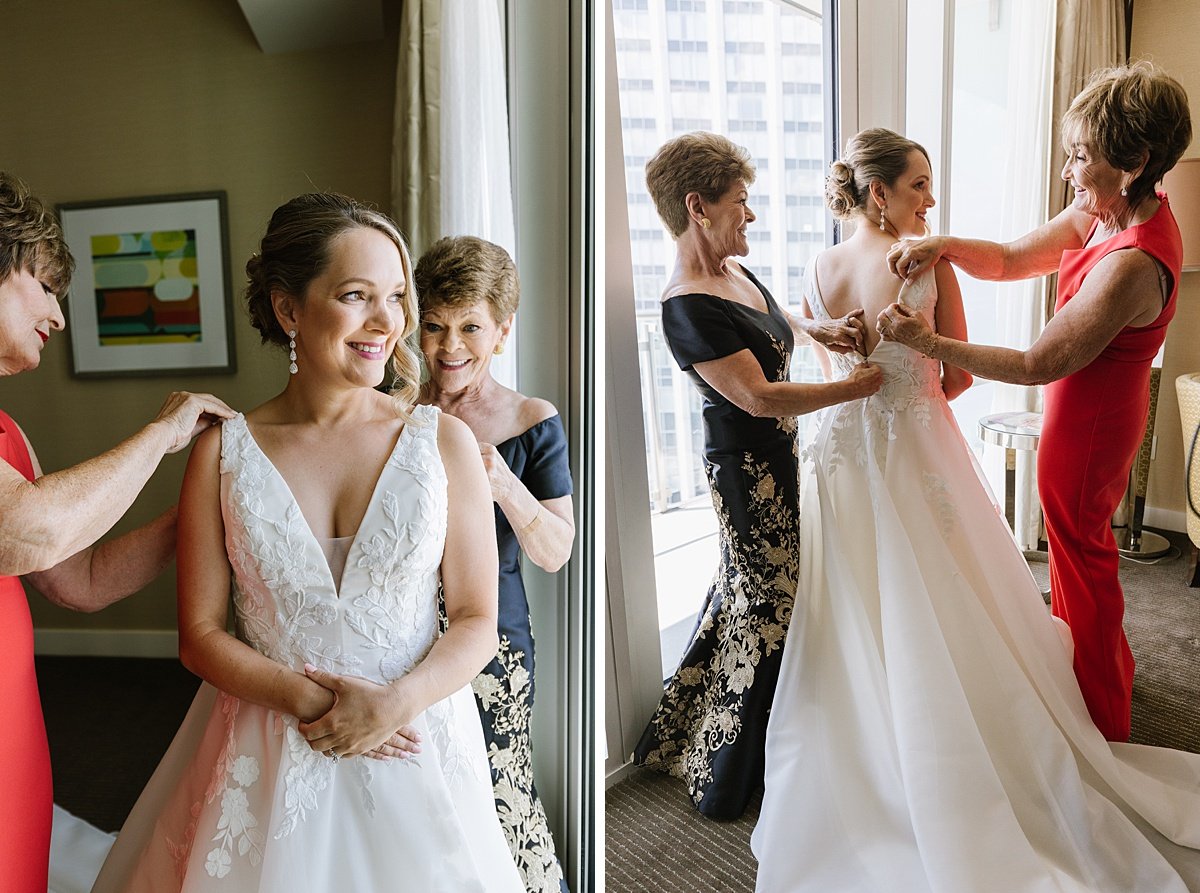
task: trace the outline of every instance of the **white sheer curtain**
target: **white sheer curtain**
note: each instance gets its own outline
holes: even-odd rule
[[[511,178],[504,42],[497,3],[477,0],[442,0],[441,67],[440,167],[441,204],[440,221],[442,235],[474,235],[502,246],[515,258],[516,252]],[[513,325],[505,353],[493,358],[492,373],[501,384],[516,387],[517,326]]]
[[[406,0],[401,25],[393,158],[393,209],[416,255],[442,236],[471,235],[493,241],[515,257],[515,236],[511,176],[504,38],[498,3],[475,0]],[[514,325],[504,354],[495,357],[491,369],[498,382],[516,387],[516,329]]]
[[[1057,176],[1053,164],[1055,142],[1052,124],[1055,7],[1051,0],[1014,4],[1009,49],[1009,92],[1003,137],[1005,144],[1004,196],[1000,210],[1000,238],[1004,241],[1015,239],[1044,223],[1051,178]],[[1025,350],[1040,334],[1045,322],[1046,280],[1036,279],[1005,284],[998,287],[997,320],[1002,345]],[[1039,538],[1040,518],[1034,453],[1016,452],[1015,535],[1022,548],[1034,549]],[[993,391],[992,412],[1041,411],[1041,394],[1038,388],[997,383]],[[994,491],[1003,494],[1005,484],[1005,449],[987,447],[984,466]]]
[[[1059,122],[1068,105],[1095,69],[1119,64],[1125,57],[1125,20],[1122,5],[1108,0],[1035,0],[1012,4],[1013,21],[1010,48],[1010,93],[1005,131],[1007,193],[1001,208],[1002,240],[1015,239],[1058,214],[1070,199],[1068,187],[1059,177],[1062,155],[1059,145]],[[1057,277],[1001,285],[998,311],[1003,344],[1024,350],[1040,335],[1052,306]],[[1015,535],[1023,548],[1034,548],[1039,537],[1041,515],[1036,486],[1035,456],[1031,453],[1016,453]],[[1041,390],[997,383],[993,398],[993,411],[1041,411]],[[991,447],[984,467],[995,490],[1004,492],[1004,451]]]

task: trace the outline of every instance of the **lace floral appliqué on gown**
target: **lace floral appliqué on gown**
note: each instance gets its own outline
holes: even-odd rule
[[[469,686],[430,707],[413,721],[425,741],[420,756],[385,763],[358,757],[334,761],[312,750],[296,728],[296,719],[237,699],[203,685],[176,738],[124,826],[97,883],[95,891],[266,891],[397,890],[493,893],[524,891],[497,820],[479,718]],[[446,479],[437,446],[437,410],[418,406],[383,469],[360,528],[349,548],[339,584],[282,477],[256,444],[242,416],[223,424],[221,457],[221,497],[239,637],[262,654],[301,673],[305,663],[383,683],[402,677],[423,658],[437,638],[439,570],[446,530]]]
[[[802,507],[799,586],[767,737],[766,794],[751,844],[759,860],[758,893],[1098,893],[1178,893],[1200,890],[1200,853],[1170,843],[1200,846],[1200,755],[1106,742],[1088,716],[1064,645],[1024,560],[989,494],[939,387],[940,365],[897,343],[882,342],[870,357],[885,373],[878,395],[825,409],[805,458],[813,464]],[[931,322],[936,296],[932,272],[910,286],[908,302]],[[815,316],[828,319],[810,268],[805,290]],[[855,358],[833,357],[834,377],[848,375]]]

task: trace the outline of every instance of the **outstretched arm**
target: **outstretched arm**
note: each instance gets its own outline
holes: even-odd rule
[[[48,599],[56,604],[76,611],[91,612],[99,610],[141,590],[159,575],[175,554],[177,507],[173,506],[156,519],[120,537],[95,546],[90,546],[47,570],[27,574],[24,578]]]
[[[0,575],[24,575],[49,570],[93,544],[119,520],[133,502],[165,454],[182,450],[194,435],[221,419],[233,417],[234,411],[212,395],[177,392],[170,395],[154,421],[112,450],[71,468],[28,480],[6,463],[0,463]],[[158,536],[152,529],[147,536]]]
[[[823,383],[771,382],[766,379],[757,360],[748,348],[728,356],[694,364],[695,370],[704,380],[733,404],[754,417],[782,417],[802,415],[832,405],[869,396],[877,391],[882,383],[882,374],[878,367],[863,362],[846,379]]]
[[[877,324],[883,338],[903,343],[925,354],[989,379],[1024,385],[1046,384],[1076,372],[1092,362],[1126,325],[1146,325],[1160,312],[1162,299],[1156,263],[1146,254],[1135,249],[1111,252],[1092,269],[1079,292],[1056,314],[1033,345],[1025,351],[996,346],[971,344],[934,332],[910,310],[895,303],[881,313]]]
[[[1082,248],[1094,219],[1090,216],[1069,206],[1050,221],[1012,242],[1002,243],[949,236],[937,236],[897,242],[887,254],[888,266],[894,274],[910,282],[940,259],[945,259],[975,279],[1009,281],[1046,275],[1057,270],[1064,250]]]

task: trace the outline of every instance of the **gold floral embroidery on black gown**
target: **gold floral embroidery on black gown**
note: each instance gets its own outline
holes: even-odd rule
[[[769,381],[786,381],[794,339],[786,319],[767,290],[751,275],[766,300],[767,313],[707,294],[678,295],[663,302],[663,330],[674,357],[703,397],[706,472],[719,524],[719,562],[692,637],[634,754],[636,762],[682,778],[700,813],[716,818],[737,818],[763,780],[766,726],[795,593],[798,564],[798,451],[795,419],[755,418],[729,402],[697,374],[692,365],[750,349]]]
[[[534,645],[526,596],[519,564],[520,543],[500,508],[495,509],[500,568],[498,626],[500,645],[497,655],[471,683],[480,712],[500,823],[529,893],[566,893],[567,889],[545,813],[534,784],[531,721],[534,693]],[[537,499],[544,500],[572,494],[566,439],[560,417],[556,415],[495,446],[509,467]]]

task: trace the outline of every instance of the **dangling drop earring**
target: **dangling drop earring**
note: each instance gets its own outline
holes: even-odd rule
[[[289,332],[289,341],[288,345],[289,349],[289,373],[293,375],[297,374],[298,368],[296,361],[297,357],[295,349],[296,345],[295,339],[298,331],[292,328]]]
[[[885,213],[885,205],[880,205],[880,213],[879,230],[883,233],[885,230],[885,220],[886,222]]]
[[[1124,184],[1121,188],[1120,192],[1121,196],[1126,197],[1128,194],[1127,188]]]

